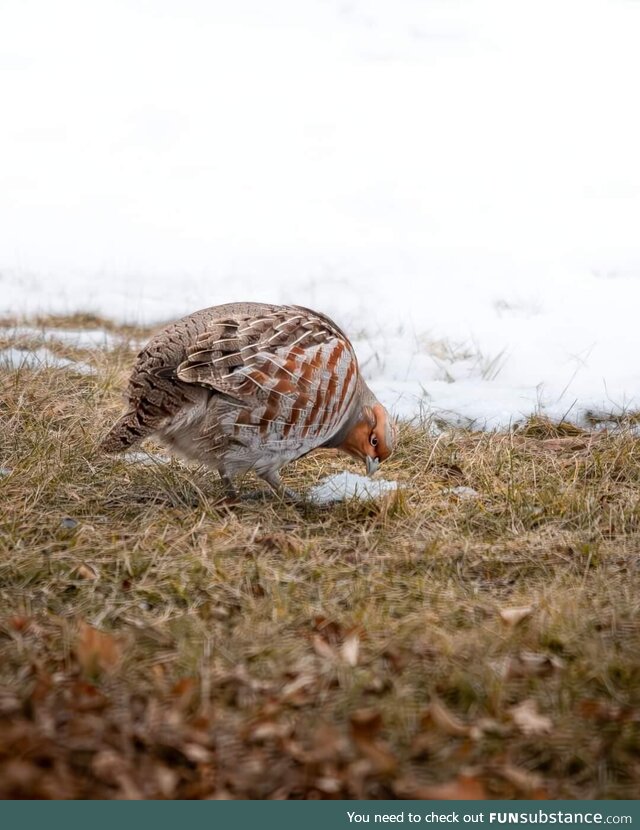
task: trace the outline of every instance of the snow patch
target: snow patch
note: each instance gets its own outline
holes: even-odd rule
[[[0,336],[7,336],[13,339],[25,339],[48,342],[57,342],[77,348],[91,349],[96,348],[114,348],[121,339],[101,329],[80,329],[76,330],[47,328],[38,329],[34,327],[17,326],[15,327],[0,327]]]
[[[330,503],[355,498],[365,501],[375,499],[397,490],[398,482],[381,479],[374,479],[347,472],[343,472],[323,479],[320,483],[310,490],[309,495],[310,500],[316,503]]]
[[[11,348],[0,350],[0,367],[10,370],[27,369],[61,368],[71,370],[80,374],[90,374],[94,371],[92,367],[83,362],[78,362],[65,358],[57,356],[44,346],[35,350],[30,350],[18,348]]]

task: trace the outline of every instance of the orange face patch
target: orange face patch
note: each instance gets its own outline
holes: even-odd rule
[[[374,404],[373,409],[376,423],[373,431],[377,440],[376,453],[380,460],[382,461],[389,457],[393,450],[395,445],[395,437],[393,428],[386,410],[381,404]]]
[[[376,448],[371,447],[370,440],[371,432],[375,425],[375,419],[372,411],[369,407],[365,407],[363,411],[363,419],[357,422],[351,430],[339,448],[353,457],[363,460],[367,456],[375,457],[376,453]]]

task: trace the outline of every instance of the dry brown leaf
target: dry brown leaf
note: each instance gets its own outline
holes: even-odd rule
[[[529,771],[523,770],[510,764],[505,764],[496,769],[499,776],[512,785],[518,792],[518,793],[535,800],[546,799],[549,797],[543,785],[543,781],[540,775]]]
[[[19,713],[22,707],[21,702],[18,696],[12,693],[4,691],[0,691],[0,717],[13,715]]]
[[[179,777],[176,771],[165,765],[159,764],[154,767],[155,779],[159,790],[164,799],[169,799],[173,798],[178,783]]]
[[[314,785],[320,791],[329,795],[334,795],[340,792],[342,788],[342,782],[339,778],[326,776],[315,780]]]
[[[36,765],[21,759],[9,759],[3,766],[3,784],[10,790],[27,790],[34,785],[41,772]]]
[[[516,656],[510,657],[492,665],[498,674],[505,679],[536,676],[545,676],[560,670],[565,666],[561,658],[551,655],[532,652],[522,652]]]
[[[398,767],[398,760],[385,741],[360,741],[356,743],[358,749],[365,758],[371,763],[374,773],[379,776],[385,777],[392,776],[396,771]]]
[[[513,721],[523,733],[528,736],[549,733],[552,728],[552,722],[550,718],[539,713],[536,701],[532,699],[527,699],[509,710]]]
[[[336,653],[330,644],[320,634],[313,634],[311,639],[312,645],[317,655],[327,660],[335,660],[336,656]]]
[[[522,652],[519,656],[520,662],[526,673],[543,675],[552,673],[561,669],[565,666],[561,658],[554,655],[541,654],[533,652]]]
[[[411,657],[406,652],[394,647],[388,647],[383,653],[383,657],[388,661],[393,671],[398,674],[405,669]]]
[[[306,702],[309,698],[308,689],[316,683],[316,679],[313,675],[307,674],[300,674],[283,687],[281,693],[281,700],[288,703],[299,704]]]
[[[194,699],[197,689],[197,684],[195,679],[191,677],[182,677],[173,686],[170,692],[175,704],[179,709],[186,710]]]
[[[92,675],[103,672],[113,672],[118,666],[122,657],[122,645],[118,638],[110,634],[101,631],[82,621],[79,626],[75,649],[76,656],[81,667],[87,674]]]
[[[580,702],[578,710],[581,717],[594,720],[620,722],[634,721],[636,722],[640,721],[640,710],[636,710],[628,706],[623,706],[602,700],[586,699]]]
[[[94,567],[85,563],[83,563],[76,568],[75,573],[78,578],[87,580],[94,581],[98,579],[98,573]]]
[[[472,728],[465,724],[440,701],[434,698],[421,718],[421,725],[423,729],[427,729],[432,725],[449,736],[469,736]]]
[[[201,764],[210,763],[213,759],[213,754],[206,748],[196,743],[186,743],[181,748],[184,755],[188,760],[194,763]]]
[[[261,717],[248,724],[243,731],[245,736],[252,742],[259,743],[288,737],[292,732],[290,724],[277,721],[272,717],[266,717]]]
[[[397,769],[398,761],[388,745],[377,737],[382,728],[383,722],[381,713],[374,709],[361,709],[354,712],[350,719],[351,734],[353,742],[359,751],[371,764],[375,773],[382,776],[392,775]]]
[[[479,733],[499,736],[504,737],[509,734],[511,728],[502,723],[492,718],[487,717],[483,717],[478,719],[474,727],[478,729]]]
[[[360,639],[357,633],[352,633],[346,637],[341,648],[341,657],[346,664],[353,667],[357,666],[359,655]]]
[[[429,800],[486,800],[488,795],[484,785],[477,776],[467,773],[462,773],[457,778],[445,783],[432,785],[421,785],[413,782],[399,781],[394,787],[394,791],[399,798],[406,799]]]
[[[499,615],[503,622],[509,626],[514,627],[532,614],[534,610],[534,606],[523,606],[500,609]]]
[[[97,778],[110,784],[115,784],[119,783],[120,779],[129,772],[129,766],[123,757],[110,748],[99,750],[93,757],[91,763],[91,768],[93,773]]]
[[[371,740],[381,731],[383,723],[382,716],[378,710],[371,708],[363,708],[353,712],[350,718],[351,733],[354,739],[362,739]]]
[[[312,735],[311,744],[312,749],[308,752],[303,752],[304,758],[302,758],[304,763],[330,763],[343,758],[350,752],[350,745],[343,732],[333,725],[326,722],[321,722]]]
[[[71,686],[71,694],[73,703],[73,707],[76,712],[93,711],[97,711],[105,709],[109,704],[107,697],[94,685],[77,679]]]
[[[32,621],[29,617],[22,615],[13,615],[7,619],[7,623],[10,628],[17,632],[27,631],[31,626]]]
[[[329,619],[323,615],[316,615],[313,621],[313,629],[332,645],[337,645],[340,641],[344,639],[344,633],[343,628],[339,623],[334,620]]]

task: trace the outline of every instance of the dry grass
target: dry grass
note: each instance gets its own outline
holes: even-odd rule
[[[381,473],[404,484],[400,493],[387,501],[299,509],[268,499],[225,506],[218,483],[204,472],[173,463],[136,464],[98,455],[96,442],[120,408],[120,393],[133,357],[125,332],[121,348],[66,355],[88,361],[97,369],[89,376],[58,369],[0,369],[0,467],[12,471],[0,477],[0,792],[6,796],[85,797],[422,797],[469,794],[481,797],[635,798],[640,790],[640,445],[632,430],[593,434],[536,420],[510,435],[402,428],[400,448]],[[289,468],[287,482],[302,491],[325,475],[352,466],[349,460],[319,453]],[[55,321],[56,325],[95,326],[95,320]]]

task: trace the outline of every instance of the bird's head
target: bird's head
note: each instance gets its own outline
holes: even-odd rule
[[[372,475],[378,468],[380,463],[389,457],[395,448],[396,442],[396,432],[395,425],[384,407],[377,401],[371,405],[363,406],[359,416],[338,448],[356,459],[364,461],[366,465],[367,475]]]

